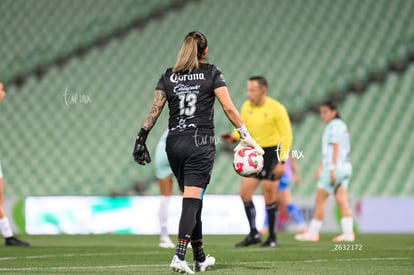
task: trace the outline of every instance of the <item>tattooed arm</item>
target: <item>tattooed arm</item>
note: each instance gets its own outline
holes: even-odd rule
[[[164,91],[159,90],[155,90],[154,93],[154,97],[152,106],[150,111],[147,116],[146,120],[144,122],[143,127],[146,131],[150,131],[155,124],[162,111],[167,99],[166,94]]]
[[[152,129],[161,113],[166,102],[167,97],[165,92],[160,90],[155,90],[154,95],[153,103],[150,111],[147,116],[146,120],[144,122],[143,126],[137,136],[135,142],[133,153],[134,160],[140,165],[144,165],[151,162],[151,158],[146,146],[146,141],[149,131]]]

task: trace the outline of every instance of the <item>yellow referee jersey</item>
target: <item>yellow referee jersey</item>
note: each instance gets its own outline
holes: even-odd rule
[[[280,160],[286,160],[292,143],[293,136],[289,117],[286,108],[279,102],[267,96],[264,104],[260,106],[253,105],[249,100],[245,101],[242,106],[240,112],[244,122],[251,135],[262,148],[277,146],[279,144],[281,145],[280,156]],[[237,140],[241,139],[236,129],[233,132],[233,137]]]

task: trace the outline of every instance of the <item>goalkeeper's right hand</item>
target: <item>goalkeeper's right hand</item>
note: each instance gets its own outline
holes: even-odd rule
[[[240,139],[241,139],[239,143],[235,148],[234,151],[236,151],[244,147],[253,147],[260,155],[264,155],[264,150],[260,147],[262,146],[258,145],[256,141],[252,138],[245,125],[244,124],[239,128],[237,130],[240,135]]]
[[[151,162],[151,158],[146,146],[145,142],[149,131],[144,129],[141,129],[136,138],[136,139],[133,151],[133,155],[134,159],[138,164],[143,165],[144,165]]]

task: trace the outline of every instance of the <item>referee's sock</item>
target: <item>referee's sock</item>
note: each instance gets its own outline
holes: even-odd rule
[[[250,229],[250,234],[253,235],[257,233],[256,220],[256,214],[255,207],[253,201],[248,201],[250,202],[244,202],[244,206],[247,218],[249,223]]]
[[[178,239],[175,253],[181,261],[185,259],[186,250],[187,246],[190,241],[194,229],[196,225],[196,221],[197,215],[201,207],[201,203],[202,203],[200,199],[190,198],[183,198],[182,207],[181,217],[180,219],[179,226]]]
[[[276,220],[277,206],[276,202],[272,202],[274,203],[268,204],[266,206],[266,210],[268,218],[269,228],[269,239],[276,240],[276,235],[275,224]]]

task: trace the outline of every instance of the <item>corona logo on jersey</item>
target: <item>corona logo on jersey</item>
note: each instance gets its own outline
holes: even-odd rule
[[[178,74],[174,73],[170,75],[170,81],[173,83],[177,83],[183,81],[204,80],[206,80],[204,74],[204,73],[183,74]]]
[[[247,177],[256,175],[260,173],[263,169],[264,161],[263,156],[258,153],[253,147],[243,147],[235,152],[233,158],[233,167],[236,172],[241,176]]]

